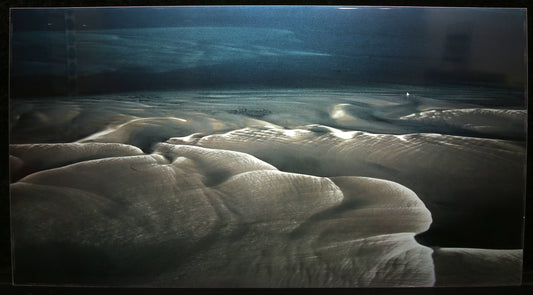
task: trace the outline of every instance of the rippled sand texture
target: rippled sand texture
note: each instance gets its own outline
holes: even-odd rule
[[[482,107],[419,96],[374,96],[366,100],[353,92],[333,93],[314,91],[289,92],[160,93],[156,96],[105,96],[72,100],[25,100],[12,105],[12,143],[10,147],[12,220],[14,243],[15,283],[193,287],[367,287],[520,284],[522,211],[523,207],[525,146],[524,129],[525,111]]]

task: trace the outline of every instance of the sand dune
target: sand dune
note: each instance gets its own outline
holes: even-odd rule
[[[525,148],[509,141],[434,134],[413,134],[399,135],[375,134],[355,131],[347,132],[325,126],[312,125],[295,130],[271,128],[245,128],[218,135],[211,135],[196,139],[195,144],[200,146],[241,151],[258,157],[282,170],[322,176],[341,176],[345,175],[364,176],[390,180],[400,183],[415,191],[428,207],[434,216],[434,227],[440,230],[441,240],[430,239],[431,244],[445,246],[448,240],[462,244],[472,243],[480,247],[520,247],[521,210],[523,199],[524,160]],[[456,236],[453,230],[458,227],[467,228],[475,234]],[[483,213],[474,209],[479,202],[483,203]],[[172,138],[169,142],[180,142],[180,138]],[[488,220],[480,221],[485,216],[493,216]],[[485,227],[488,221],[494,227]],[[502,236],[510,238],[502,240]],[[509,233],[509,228],[515,229]]]
[[[431,214],[412,191],[394,182],[359,177],[325,178],[279,171],[274,167],[251,156],[237,152],[182,145],[160,144],[152,155],[138,154],[107,157],[104,151],[100,157],[33,173],[12,184],[13,226],[16,240],[17,278],[18,282],[93,284],[131,284],[171,286],[261,286],[275,287],[292,286],[428,286],[434,283],[431,249],[417,244],[413,236],[427,229],[431,221]],[[78,150],[69,145],[53,145],[58,153],[72,153],[73,158]],[[98,144],[101,150],[117,148],[117,144]]]
[[[76,100],[38,100],[18,101],[12,105],[10,158],[13,237],[15,242],[16,283],[164,286],[179,287],[351,287],[420,286],[467,284],[516,284],[519,271],[525,171],[524,111],[492,109],[455,101],[431,99],[392,88],[387,93],[365,88],[363,92],[310,90],[169,92],[81,97]]]

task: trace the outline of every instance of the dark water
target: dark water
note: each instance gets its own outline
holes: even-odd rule
[[[19,96],[77,93],[97,93],[163,89],[239,87],[330,87],[364,85],[368,82],[380,82],[433,85],[448,82],[465,85],[483,83],[523,87],[525,82],[525,11],[517,9],[456,9],[410,8],[383,9],[375,8],[343,9],[339,7],[219,7],[205,8],[184,7],[172,8],[88,9],[12,10],[12,95]]]
[[[525,191],[526,129],[524,10],[504,9],[359,8],[321,7],[269,7],[197,8],[12,10],[10,133],[11,192],[16,282],[41,284],[132,285],[179,287],[373,287],[406,286],[505,285],[521,283],[523,203]]]

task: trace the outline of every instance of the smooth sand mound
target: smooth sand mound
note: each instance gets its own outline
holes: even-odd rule
[[[309,125],[296,129],[266,128],[246,128],[192,139],[189,144],[212,148],[234,150],[248,153],[285,171],[321,176],[340,176],[347,175],[371,177],[390,180],[401,184],[415,191],[432,213],[434,222],[430,231],[422,236],[428,245],[443,246],[474,246],[482,248],[521,248],[522,210],[523,206],[525,169],[525,147],[510,141],[424,133],[400,135],[378,134],[356,131],[348,132],[322,125]]]
[[[396,183],[369,178],[347,177],[332,179],[278,171],[272,166],[244,153],[181,145],[159,144],[153,154],[110,157],[84,161],[33,173],[11,185],[15,256],[15,283],[107,285],[134,285],[180,287],[279,287],[431,286],[434,282],[432,250],[417,243],[413,236],[428,228],[431,222],[430,213],[412,191]]]
[[[11,180],[15,181],[29,174],[42,170],[59,167],[69,164],[88,160],[122,156],[139,155],[143,152],[138,148],[130,145],[118,144],[90,143],[51,143],[49,144],[18,144],[10,145],[9,150],[10,154]]]

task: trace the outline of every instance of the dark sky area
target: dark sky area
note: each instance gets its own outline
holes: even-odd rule
[[[170,7],[43,9],[17,9],[11,11],[11,93],[12,97],[193,88],[242,87],[331,87],[357,85],[372,82],[419,84],[452,83],[524,87],[526,72],[526,11],[522,9],[445,8],[326,7],[256,7]]]

